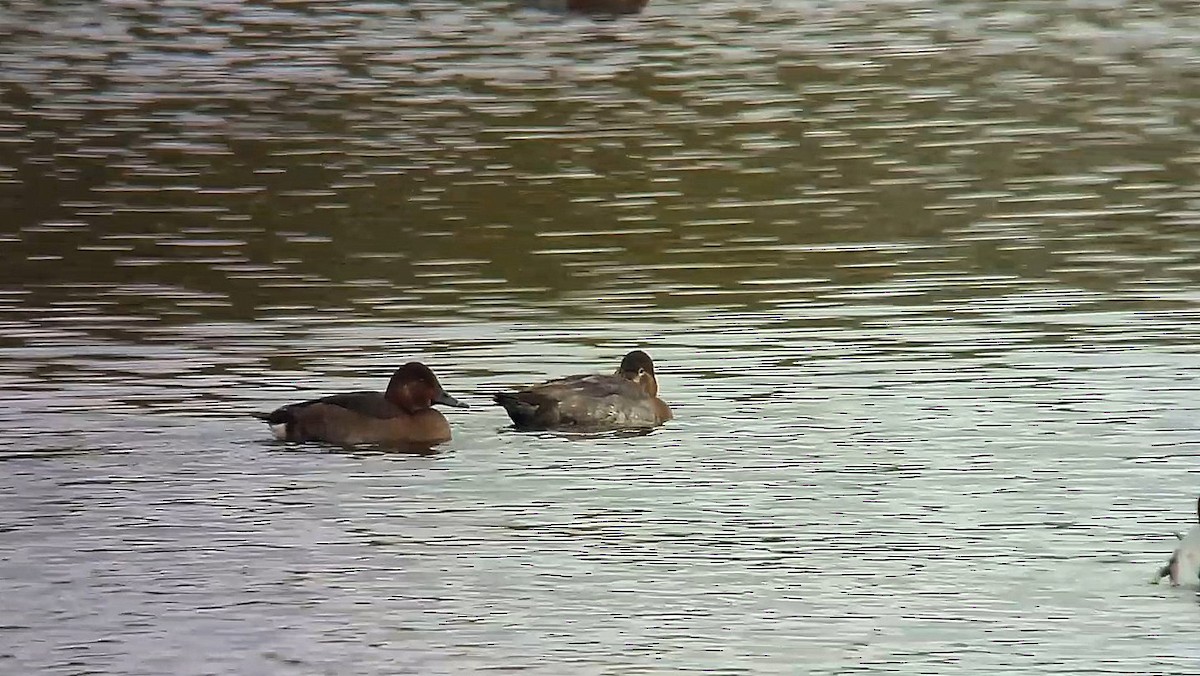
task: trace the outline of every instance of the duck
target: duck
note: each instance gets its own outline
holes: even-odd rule
[[[431,407],[435,404],[464,408],[468,406],[446,393],[429,367],[420,362],[413,361],[400,366],[391,377],[385,392],[360,391],[337,394],[283,406],[269,413],[254,413],[255,417],[267,422],[275,439],[298,442],[320,441],[345,446],[368,444],[387,445],[432,445],[451,440],[451,429],[443,414]]]
[[[599,431],[652,428],[672,419],[673,415],[668,405],[658,397],[658,389],[653,360],[643,350],[633,350],[624,356],[614,374],[575,375],[549,381],[513,392],[501,392],[494,395],[494,401],[505,409],[517,429],[524,430]]]
[[[1186,583],[1194,584],[1200,584],[1200,499],[1197,499],[1197,517],[1198,523],[1187,533],[1179,539],[1177,546],[1167,564],[1159,568],[1152,582],[1157,583],[1163,578],[1169,578],[1171,585],[1176,586]]]

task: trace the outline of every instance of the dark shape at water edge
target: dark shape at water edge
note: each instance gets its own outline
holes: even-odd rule
[[[640,13],[650,0],[567,0],[568,9],[574,12],[604,14],[633,14]]]
[[[650,0],[525,0],[527,5],[541,9],[556,12],[570,12],[597,15],[619,15],[640,13]]]

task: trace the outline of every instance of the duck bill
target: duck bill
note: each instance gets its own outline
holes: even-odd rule
[[[433,403],[454,407],[463,408],[468,408],[469,406],[465,403],[459,401],[451,396],[443,390],[439,392],[437,396],[433,399]]]

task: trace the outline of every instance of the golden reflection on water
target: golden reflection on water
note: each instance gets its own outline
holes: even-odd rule
[[[1079,39],[1024,15],[982,17],[944,7],[945,15],[798,6],[774,15],[708,2],[697,13],[664,6],[632,21],[604,22],[497,6],[478,10],[438,3],[411,9],[352,4],[334,11],[303,3],[255,7],[180,3],[168,12],[130,3],[110,16],[19,4],[5,10],[14,40],[5,58],[10,88],[0,118],[13,137],[1,150],[17,222],[4,280],[45,301],[116,302],[109,310],[156,316],[250,318],[273,306],[333,307],[372,314],[377,299],[386,313],[601,312],[629,307],[754,307],[867,293],[922,299],[913,278],[943,280],[942,293],[959,298],[995,296],[997,286],[1092,289],[1121,296],[1194,283],[1196,260],[1185,226],[1195,220],[1193,131],[1164,123],[1190,106],[1159,82],[1184,68],[1166,45],[1144,64],[1118,51],[1078,50]],[[101,301],[88,284],[162,285],[209,299],[184,306],[161,296],[130,305],[127,294]]]

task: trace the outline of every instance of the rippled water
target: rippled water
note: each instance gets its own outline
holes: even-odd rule
[[[1190,623],[1198,592],[1145,584],[1195,517],[1200,255],[1198,16],[1188,2],[651,2],[642,14],[614,19],[555,12],[547,2],[16,2],[0,4],[0,356],[2,501],[0,671],[7,673],[463,673],[504,669],[549,673],[1195,673],[1200,660]],[[398,362],[426,360],[452,394],[475,406],[449,414],[456,438],[431,457],[279,445],[246,413],[337,390],[381,387]],[[677,420],[647,436],[577,439],[512,432],[490,391],[585,370],[608,370],[634,345],[652,353]]]

